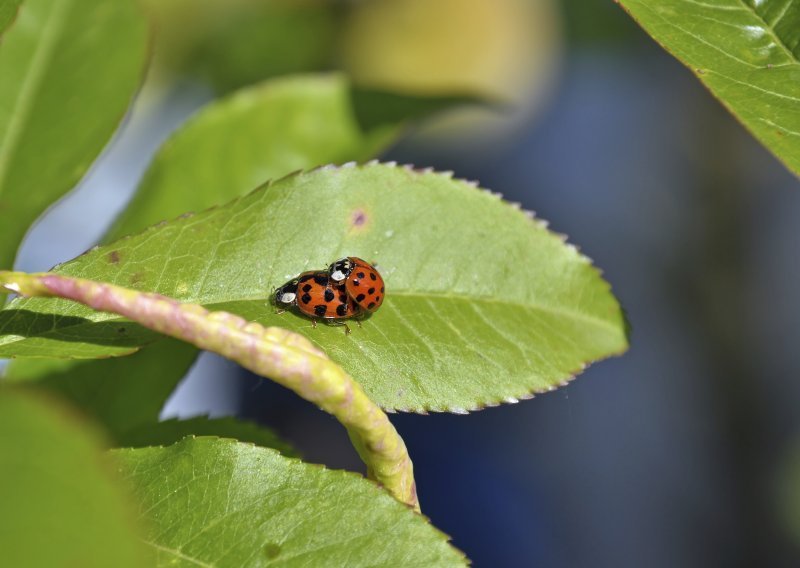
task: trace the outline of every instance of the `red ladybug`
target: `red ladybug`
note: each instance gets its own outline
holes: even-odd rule
[[[343,320],[359,315],[362,311],[355,301],[347,295],[344,285],[333,281],[325,271],[309,271],[301,274],[276,289],[275,294],[275,302],[278,307],[287,308],[295,305],[300,312],[313,318],[320,318],[328,320]]]
[[[376,268],[362,259],[355,257],[345,257],[331,264],[328,270],[330,280],[336,283],[344,283],[344,287],[349,297],[363,310],[367,312],[375,312],[382,304],[385,293],[384,281]]]

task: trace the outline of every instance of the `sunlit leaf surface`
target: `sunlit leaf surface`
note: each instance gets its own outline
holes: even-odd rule
[[[11,269],[20,242],[33,221],[52,203],[75,185],[86,172],[120,122],[133,96],[145,67],[147,25],[134,0],[82,0],[26,0],[20,7],[16,19],[0,40],[0,220],[0,268]]]
[[[619,0],[625,9],[664,47],[689,67],[726,107],[733,112],[754,135],[796,174],[800,174],[800,2],[794,0]]]
[[[592,361],[625,351],[627,344],[623,315],[608,286],[588,260],[528,215],[489,193],[443,174],[375,164],[365,166],[321,169],[287,177],[227,205],[158,226],[90,252],[58,268],[58,272],[145,290],[233,312],[266,325],[279,325],[305,334],[355,377],[378,403],[388,409],[464,411],[554,389]],[[13,301],[0,315],[0,356],[95,357],[120,354],[154,339],[152,332],[64,300],[26,299]],[[313,329],[308,319],[293,313],[276,314],[270,300],[273,288],[304,270],[321,268],[345,254],[359,256],[377,263],[386,281],[386,299],[381,309],[347,336],[340,327],[320,325]]]
[[[171,447],[112,451],[121,464],[121,471],[137,489],[143,523],[151,527],[147,542],[157,556],[157,566],[213,566],[217,568],[263,566],[465,566],[465,560],[427,520],[400,503],[375,485],[354,474],[326,469],[281,456],[277,452],[233,441],[213,438],[187,439]]]

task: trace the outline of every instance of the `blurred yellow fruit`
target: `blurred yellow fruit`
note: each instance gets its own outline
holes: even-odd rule
[[[369,0],[355,3],[345,24],[341,48],[341,65],[359,85],[421,95],[471,94],[509,105],[504,112],[493,109],[463,109],[447,116],[426,130],[429,135],[463,137],[465,130],[478,130],[483,134],[506,135],[534,112],[551,84],[559,58],[561,39],[560,15],[552,0]]]

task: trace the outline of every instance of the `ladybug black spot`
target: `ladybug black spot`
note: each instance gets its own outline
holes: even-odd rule
[[[343,303],[338,306],[337,305],[336,311],[337,315],[341,317],[345,316],[347,312],[347,305]]]
[[[381,298],[380,296],[376,296],[375,300],[376,302],[380,302]]]
[[[307,304],[310,303],[311,299],[311,296],[307,293],[301,297],[301,301],[303,304]]]
[[[370,272],[370,279],[374,281],[377,280],[376,274],[374,272]]]
[[[373,295],[375,292],[375,288],[369,288],[368,293],[369,295]]]
[[[346,303],[347,299],[347,297],[345,293],[340,291],[339,300],[342,303]]]
[[[376,305],[375,302],[370,302],[367,307],[368,310],[372,310],[375,306]]]
[[[299,283],[305,282],[311,279],[312,277],[312,275],[306,275],[299,279]]]
[[[307,284],[302,288],[303,292],[309,292],[312,288],[313,287],[309,284]]]
[[[358,302],[362,302],[365,298],[366,296],[363,294],[359,294],[358,296],[357,294],[356,301]]]
[[[366,276],[364,272],[358,272],[357,275],[358,278],[362,279],[366,277]]]
[[[324,293],[324,298],[326,302],[330,302],[334,300],[335,295],[333,291],[330,289],[326,289]]]
[[[357,287],[360,285],[360,281],[358,279],[354,279],[356,280],[353,280],[353,284],[356,288]]]
[[[385,287],[383,286],[382,285],[380,290],[382,294],[383,292],[384,294],[384,291]]]
[[[317,274],[315,275],[314,276],[314,281],[318,284],[322,286],[327,286],[328,284],[328,277],[323,274]]]
[[[325,315],[327,311],[327,306],[323,304],[322,304],[315,306],[314,311],[316,315],[321,317]]]

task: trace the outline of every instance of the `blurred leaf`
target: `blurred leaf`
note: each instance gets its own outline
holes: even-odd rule
[[[232,312],[265,325],[278,325],[306,335],[362,384],[369,395],[385,408],[422,411],[427,409],[462,411],[550,390],[563,383],[591,361],[625,351],[627,344],[620,307],[590,261],[522,212],[496,197],[446,175],[372,163],[362,167],[326,168],[290,176],[221,207],[162,225],[92,251],[58,268],[60,273],[156,292],[185,301]],[[16,299],[0,313],[0,356],[100,357],[126,351],[132,345],[149,341],[156,335],[130,324],[126,348],[120,346],[114,317],[62,299]],[[339,327],[311,326],[309,320],[292,313],[277,315],[269,302],[274,288],[301,271],[323,267],[345,254],[377,261],[386,281],[387,293],[383,308],[347,337]]]
[[[396,122],[379,129],[361,130],[354,116],[348,82],[342,75],[319,75],[276,79],[236,93],[203,109],[160,148],[134,198],[110,232],[107,241],[142,229],[161,220],[173,218],[189,210],[200,211],[242,195],[270,179],[275,179],[296,171],[330,163],[366,160],[374,156],[397,136],[397,123],[402,117],[393,117]]]
[[[19,359],[11,362],[6,372],[6,380],[32,384],[60,395],[105,426],[115,440],[121,442],[125,434],[135,427],[148,423],[156,423],[164,403],[195,360],[198,352],[192,346],[176,340],[166,339],[156,342],[130,357],[80,361],[60,359]]]
[[[326,469],[281,456],[275,451],[215,438],[189,438],[171,447],[112,451],[122,465],[122,471],[137,488],[143,520],[152,527],[147,540],[157,555],[157,566],[196,565],[220,567],[262,566],[275,563],[284,566],[465,566],[465,560],[425,518],[413,512],[373,484],[354,474]]]
[[[0,204],[0,267],[11,268],[20,241],[35,218],[80,180],[118,125],[137,87],[145,65],[146,25],[133,0],[88,0],[78,3],[67,0],[27,0],[21,7],[16,22],[4,35],[0,44]]]
[[[23,0],[0,0],[0,37],[5,31],[15,20],[19,7]]]
[[[354,88],[352,93],[353,109],[356,118],[361,128],[367,131],[383,126],[394,126],[410,120],[418,120],[442,110],[468,104],[474,104],[478,103],[489,104],[491,102],[478,96],[470,96],[465,93],[461,95],[420,96],[360,88]]]
[[[198,416],[186,419],[172,419],[151,424],[142,425],[125,434],[118,439],[119,445],[129,447],[164,446],[173,444],[188,436],[215,436],[235,439],[241,442],[254,444],[261,447],[275,449],[287,456],[296,457],[297,453],[292,447],[271,430],[251,422],[243,421],[231,417],[211,418],[204,416]]]
[[[122,567],[148,566],[146,553],[134,529],[133,512],[112,475],[113,469],[105,460],[100,448],[103,444],[95,431],[53,401],[14,389],[0,388],[0,502],[2,506],[0,517],[0,547],[3,565],[11,567],[31,566]]]
[[[325,0],[148,0],[148,5],[157,23],[157,34],[155,66],[159,75],[185,74],[206,79],[220,92],[227,92],[278,75],[329,69],[338,26],[337,9],[333,2]]]
[[[693,0],[621,0],[621,4],[652,37],[693,71],[711,91],[755,136],[796,174],[800,174],[800,3],[790,0],[719,0],[700,2]]]

